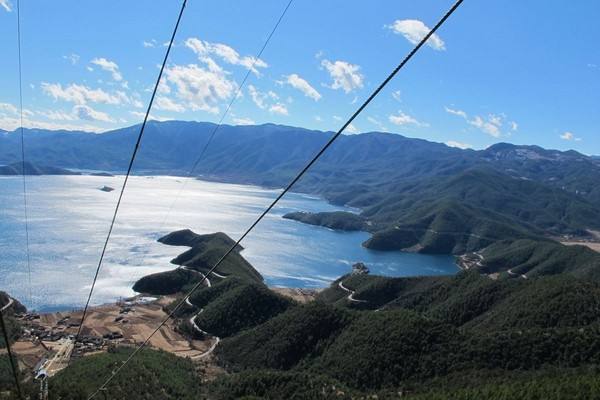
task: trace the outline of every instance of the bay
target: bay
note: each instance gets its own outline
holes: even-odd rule
[[[22,188],[21,177],[0,177],[0,289],[7,291],[28,306],[43,311],[69,309],[82,307],[86,299],[124,176],[105,177],[84,175],[80,176],[27,176],[28,197],[31,286],[27,269]],[[132,284],[143,275],[174,269],[169,261],[186,248],[168,246],[155,242],[158,238],[174,230],[189,228],[198,233],[225,232],[236,240],[279,192],[253,186],[219,183],[167,176],[135,176],[130,178],[91,304],[112,302],[119,297],[133,295]],[[342,274],[349,272],[352,264],[360,261],[366,263],[373,273],[391,276],[408,276],[454,274],[458,269],[452,257],[395,252],[381,252],[363,248],[360,244],[370,236],[364,232],[338,232],[285,219],[281,216],[290,211],[321,211],[348,210],[307,195],[291,193],[269,214],[243,242],[243,256],[259,270],[269,285],[293,287],[324,287]],[[111,192],[98,190],[105,185],[117,189]],[[175,197],[181,190],[181,195],[169,213]]]

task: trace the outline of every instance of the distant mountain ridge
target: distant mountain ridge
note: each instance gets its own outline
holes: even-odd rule
[[[0,175],[22,175],[24,170],[25,175],[80,175],[80,173],[57,167],[41,165],[35,165],[29,162],[21,163],[23,162],[18,162],[7,165],[0,165]]]

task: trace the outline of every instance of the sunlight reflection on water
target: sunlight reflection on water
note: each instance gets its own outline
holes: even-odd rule
[[[277,194],[278,190],[267,190],[256,187],[191,180],[162,228],[166,212],[185,179],[177,177],[132,177],[129,182],[93,298],[93,304],[109,302],[120,296],[132,295],[131,285],[143,275],[175,268],[168,262],[185,249],[158,244],[155,240],[169,232],[187,227],[198,233],[224,232],[236,239]],[[71,176],[28,177],[31,263],[34,307],[38,309],[54,309],[80,307],[85,300],[114,208],[123,177]],[[243,243],[243,255],[263,274],[269,285],[303,287],[321,287],[350,269],[351,263],[364,261],[374,273],[396,276],[451,274],[457,271],[452,257],[369,251],[360,245],[369,235],[363,232],[337,232],[284,219],[282,215],[291,211],[326,211],[343,209],[311,196],[290,193],[257,227]],[[0,182],[0,232],[0,287],[28,304],[21,183],[19,177],[1,177]],[[118,189],[109,193],[98,190],[104,184]]]

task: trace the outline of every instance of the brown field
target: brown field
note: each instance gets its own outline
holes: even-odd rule
[[[109,341],[115,344],[128,345],[138,345],[149,336],[167,315],[162,309],[163,305],[167,304],[174,299],[166,296],[154,302],[134,305],[128,313],[121,313],[123,307],[117,304],[105,305],[90,308],[82,332],[82,336],[92,336],[101,337],[106,334],[119,332],[124,338]],[[182,357],[189,357],[193,359],[200,356],[209,349],[212,343],[210,339],[202,341],[194,340],[189,340],[174,330],[173,322],[169,321],[151,339],[148,346],[157,349],[161,349]],[[26,370],[33,370],[38,363],[45,358],[51,358],[58,348],[60,342],[35,340],[31,338],[23,337],[13,345],[14,352],[18,355],[20,366]],[[75,335],[78,328],[74,326],[65,326],[57,323],[62,319],[69,316],[69,321],[78,321],[82,315],[82,310],[71,312],[60,312],[41,314],[39,320],[34,324],[56,332]],[[119,317],[123,318],[119,321],[115,321]],[[96,351],[85,355],[97,353]]]
[[[565,241],[561,242],[561,244],[569,246],[578,245],[585,246],[597,252],[600,252],[600,242],[577,241],[576,241]]]

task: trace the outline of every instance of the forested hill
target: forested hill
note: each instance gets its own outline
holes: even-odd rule
[[[180,230],[169,234],[159,239],[161,243],[174,246],[185,246],[190,248],[173,259],[171,263],[180,267],[173,270],[149,275],[138,280],[133,287],[134,291],[156,295],[174,294],[189,288],[203,278],[208,272],[236,242],[225,234],[220,232],[211,234],[200,235],[188,230]],[[207,279],[214,281],[227,280],[227,278],[234,278],[242,281],[262,284],[263,278],[257,270],[238,253],[243,248],[239,246],[232,252]]]

